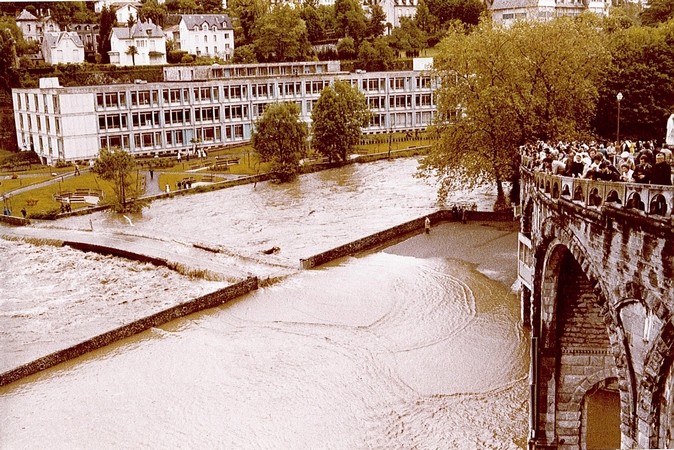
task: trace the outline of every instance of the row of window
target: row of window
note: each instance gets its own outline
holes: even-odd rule
[[[331,82],[327,80],[321,81],[298,81],[278,83],[278,92],[276,92],[277,85],[272,83],[261,83],[249,85],[222,86],[222,89],[217,86],[144,90],[130,92],[131,100],[130,106],[159,106],[159,91],[165,104],[188,104],[192,102],[219,102],[222,95],[223,100],[243,100],[248,99],[249,90],[253,99],[258,98],[293,97],[307,95],[317,95]],[[127,106],[127,92],[113,92],[111,93],[97,93],[96,98],[97,109],[110,108],[119,108]],[[367,92],[385,90],[385,78],[362,80],[362,89]],[[391,91],[409,90],[410,77],[396,77],[389,79],[389,86]],[[431,85],[431,77],[421,77],[416,80],[418,89],[428,89]]]
[[[59,97],[55,95],[42,94],[42,102],[39,104],[39,98],[37,93],[32,94],[24,93],[17,93],[15,95],[17,110],[21,110],[24,109],[37,112],[49,112],[60,113],[60,106]]]
[[[159,149],[167,147],[180,147],[191,141],[189,139],[188,130],[172,130],[161,132],[150,132],[136,133],[132,135],[135,149]],[[213,143],[222,142],[223,127],[217,126],[198,128],[196,131],[196,139],[203,143]],[[129,150],[131,136],[127,134],[113,134],[115,135],[100,136],[99,141],[101,148],[110,147],[117,147]],[[244,128],[242,124],[238,124],[224,127],[225,140],[242,140],[244,137]],[[162,142],[162,135],[164,139]]]

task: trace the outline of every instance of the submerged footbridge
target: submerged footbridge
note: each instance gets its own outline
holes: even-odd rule
[[[629,448],[674,448],[674,288],[672,282],[674,271],[674,187],[602,182],[538,173],[522,168],[522,210],[518,260],[524,317],[531,326],[532,350],[530,373],[531,390],[529,447],[534,449]]]

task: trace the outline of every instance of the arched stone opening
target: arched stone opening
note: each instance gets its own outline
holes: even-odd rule
[[[583,395],[594,385],[607,378],[617,378],[620,372],[616,366],[613,348],[619,341],[606,324],[612,320],[603,294],[604,290],[598,284],[594,268],[585,264],[586,259],[580,247],[566,231],[546,222],[543,228],[543,236],[558,236],[558,238],[548,238],[545,255],[539,254],[544,261],[537,271],[541,274],[539,283],[534,286],[540,299],[539,313],[537,319],[539,349],[537,359],[534,363],[537,371],[536,392],[533,405],[535,416],[535,439],[544,446],[550,443],[563,444],[566,449],[582,448],[580,431],[583,406]],[[620,420],[622,420],[619,406],[625,394],[620,391],[618,402],[611,396],[614,407],[613,418],[618,417],[616,424],[611,430],[613,439],[621,440]],[[584,394],[572,401],[578,389]]]
[[[594,188],[590,191],[588,204],[591,206],[595,206],[597,207],[601,206],[602,202],[602,197],[600,196],[597,188]]]
[[[657,215],[664,216],[668,213],[668,207],[667,202],[664,196],[660,194],[653,196],[650,202],[649,209],[649,214],[653,215]]]
[[[560,197],[559,184],[560,183],[555,182],[552,187],[552,197],[553,199],[557,199]]]
[[[626,202],[626,207],[643,211],[645,210],[645,206],[643,202],[639,193],[632,193],[628,199],[627,204]]]
[[[608,194],[606,198],[605,203],[615,203],[620,204],[622,203],[616,190],[611,190]]]
[[[620,430],[620,397],[617,377],[608,377],[593,385],[583,396],[580,433],[580,447],[589,450],[595,450],[613,448],[620,448],[621,441]]]
[[[577,186],[574,191],[573,200],[575,201],[579,201],[583,202],[585,199],[582,187],[581,186]]]
[[[562,192],[562,196],[570,196],[570,193],[569,186],[565,185],[563,188]]]

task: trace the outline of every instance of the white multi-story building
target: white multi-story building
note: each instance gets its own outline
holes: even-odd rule
[[[12,90],[17,139],[22,150],[34,150],[46,164],[54,164],[57,160],[82,161],[96,158],[101,148],[120,147],[136,155],[174,154],[191,150],[193,141],[199,141],[206,149],[250,141],[255,120],[262,115],[267,104],[279,102],[294,102],[300,106],[302,119],[310,124],[312,110],[323,88],[338,80],[346,80],[365,94],[372,116],[369,126],[364,129],[364,133],[375,133],[424,129],[432,124],[436,109],[435,96],[436,80],[429,71],[416,71],[356,73],[341,72],[339,61],[297,63],[164,67],[164,82],[98,86],[60,87],[57,79],[41,79],[40,88]]]
[[[108,53],[110,58],[110,64],[120,66],[143,65],[161,65],[166,64],[166,41],[164,33],[161,27],[150,22],[139,22],[130,27],[113,27],[110,41],[111,49]]]
[[[47,64],[59,64],[80,63],[84,63],[84,46],[79,36],[76,32],[64,32],[52,33],[48,32],[44,34],[41,48],[43,57]]]
[[[231,20],[226,14],[204,14],[202,15],[184,15],[180,16],[179,22],[167,32],[169,38],[175,42],[175,48],[187,52],[192,55],[218,57],[227,60],[231,59],[234,51],[234,33]]]
[[[608,16],[611,5],[611,0],[493,0],[489,0],[487,5],[493,20],[506,26],[511,26],[516,20],[535,20],[546,21],[561,16],[576,16],[581,14],[587,10],[601,16]]]

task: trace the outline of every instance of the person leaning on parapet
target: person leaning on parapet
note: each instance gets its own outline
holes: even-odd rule
[[[652,169],[652,165],[648,162],[648,156],[645,154],[641,154],[638,159],[633,174],[634,182],[642,184],[647,184],[650,182],[650,178]]]
[[[672,185],[671,172],[671,166],[665,161],[665,157],[664,153],[660,152],[655,155],[655,163],[651,170],[650,183],[660,185]]]
[[[627,182],[634,182],[633,174],[633,170],[631,169],[629,164],[625,162],[623,162],[620,166],[620,181]]]

